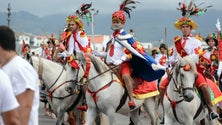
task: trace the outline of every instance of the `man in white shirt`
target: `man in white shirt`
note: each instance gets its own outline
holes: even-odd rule
[[[18,109],[19,105],[14,95],[10,80],[9,79],[7,75],[0,69],[0,114],[0,125],[20,125],[19,116],[17,109]]]
[[[18,109],[19,114],[21,123],[23,125],[38,125],[38,118],[39,98],[39,89],[38,82],[39,82],[37,73],[31,65],[25,60],[19,56],[17,54],[15,50],[15,36],[13,30],[6,26],[0,26],[0,61],[1,67],[6,74],[8,75],[11,82],[14,94],[16,98],[20,105]]]

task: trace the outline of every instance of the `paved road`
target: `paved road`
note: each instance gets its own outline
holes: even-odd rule
[[[48,116],[45,115],[44,106],[43,108],[43,103],[40,103],[39,112],[39,125],[55,125],[56,121],[56,119],[53,119]]]
[[[39,112],[39,125],[55,125],[56,121],[56,119],[53,119],[48,116],[45,115],[45,112],[43,107],[43,103],[40,103]],[[121,115],[119,115],[117,116],[118,124],[116,125],[128,125],[129,123],[129,119],[125,116]]]

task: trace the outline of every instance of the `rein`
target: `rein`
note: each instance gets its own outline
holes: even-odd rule
[[[90,66],[89,65],[91,62],[89,57],[87,56],[89,55],[85,56],[87,59],[86,65],[86,69],[83,71],[85,71],[84,76],[79,80],[80,81],[76,80],[76,84],[79,83],[83,82],[81,80],[83,78],[87,78],[89,74]],[[97,75],[92,77],[93,78],[88,79],[85,81],[84,82],[85,83],[79,84],[77,85],[85,85],[83,84],[87,83],[92,80],[102,75],[111,70],[115,69],[117,66],[114,66],[112,67]],[[81,62],[81,66],[84,70],[84,67],[82,63]],[[78,78],[78,74],[77,72],[77,77],[75,78]],[[78,71],[79,73],[79,68]]]
[[[113,66],[115,67],[112,67],[107,70],[106,70],[103,72],[87,80],[86,83],[102,75],[107,72],[116,68],[118,66]]]
[[[167,92],[165,94],[167,98],[170,102],[171,106],[173,110],[173,113],[177,121],[179,122],[176,112],[176,105],[184,101],[184,99],[182,99],[178,101],[171,100],[168,95]]]

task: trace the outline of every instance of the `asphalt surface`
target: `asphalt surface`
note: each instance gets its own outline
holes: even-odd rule
[[[52,118],[46,115],[45,114],[45,110],[43,104],[44,103],[40,103],[39,112],[39,125],[55,125],[56,121],[56,119],[52,119]]]
[[[53,119],[49,116],[45,115],[45,111],[43,103],[40,103],[39,112],[39,125],[55,125],[56,123],[56,119]],[[116,116],[118,123],[117,125],[128,125],[129,123],[129,118],[128,118],[125,116],[121,115],[117,115],[117,118]]]
[[[43,103],[40,103],[39,112],[39,125],[55,125],[56,123],[56,119],[53,119],[49,116],[45,115],[45,110],[43,106]],[[125,116],[118,114],[116,117],[118,122],[117,125],[128,125],[129,123],[129,118],[128,118]],[[145,119],[143,121],[144,125],[151,124]],[[218,122],[214,123],[217,125],[222,125]],[[140,116],[146,118],[145,117],[144,115]],[[222,121],[222,119],[219,120]]]

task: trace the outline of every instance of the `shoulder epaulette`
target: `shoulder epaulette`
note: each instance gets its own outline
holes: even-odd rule
[[[67,32],[66,37],[67,38],[73,33],[71,32]]]
[[[178,36],[174,37],[174,42],[180,41],[182,38],[181,36]]]
[[[83,30],[80,34],[80,37],[86,37],[86,34]]]

